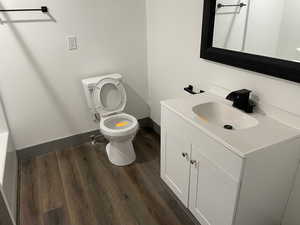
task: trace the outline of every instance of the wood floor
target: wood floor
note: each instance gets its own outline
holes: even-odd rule
[[[133,165],[120,168],[110,164],[105,153],[105,143],[93,145],[87,143],[78,147],[51,153],[28,160],[20,162],[20,202],[19,225],[26,225],[193,225],[194,221],[188,212],[174,196],[160,179],[159,157],[160,148],[159,137],[150,129],[141,129],[134,142],[135,149],[137,154],[137,161]]]

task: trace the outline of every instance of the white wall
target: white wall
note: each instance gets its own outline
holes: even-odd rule
[[[147,88],[146,31],[145,2],[138,0],[46,0],[42,1],[36,0],[23,1],[15,0],[2,0],[0,6],[7,8],[35,8],[45,4],[49,7],[51,15],[56,21],[41,21],[51,19],[39,12],[9,13],[10,19],[16,21],[12,23],[5,23],[5,15],[1,14],[2,22],[0,26],[0,88],[16,146],[18,149],[42,143],[67,136],[99,128],[98,125],[93,123],[89,114],[80,81],[83,78],[94,75],[116,72],[123,74],[127,85],[128,103],[127,111],[139,118],[147,117],[149,113],[147,102],[148,93]],[[79,49],[75,51],[66,51],[66,40],[67,35],[76,35],[78,39]],[[30,22],[25,20],[37,20]]]

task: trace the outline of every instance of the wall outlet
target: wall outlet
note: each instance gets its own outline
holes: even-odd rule
[[[78,48],[77,37],[75,36],[69,36],[65,39],[67,39],[67,46],[68,50],[77,50]]]

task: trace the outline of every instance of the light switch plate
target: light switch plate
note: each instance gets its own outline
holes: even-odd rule
[[[68,36],[67,39],[67,46],[68,50],[77,50],[78,48],[77,37],[75,36]]]

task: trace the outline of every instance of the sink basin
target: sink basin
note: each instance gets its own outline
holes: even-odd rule
[[[258,121],[254,118],[243,112],[230,106],[223,104],[215,102],[209,102],[203,104],[197,105],[192,108],[193,111],[196,115],[198,119],[216,126],[224,128],[225,125],[228,129],[240,130],[238,129],[245,129],[249,128],[254,127],[258,125]]]

